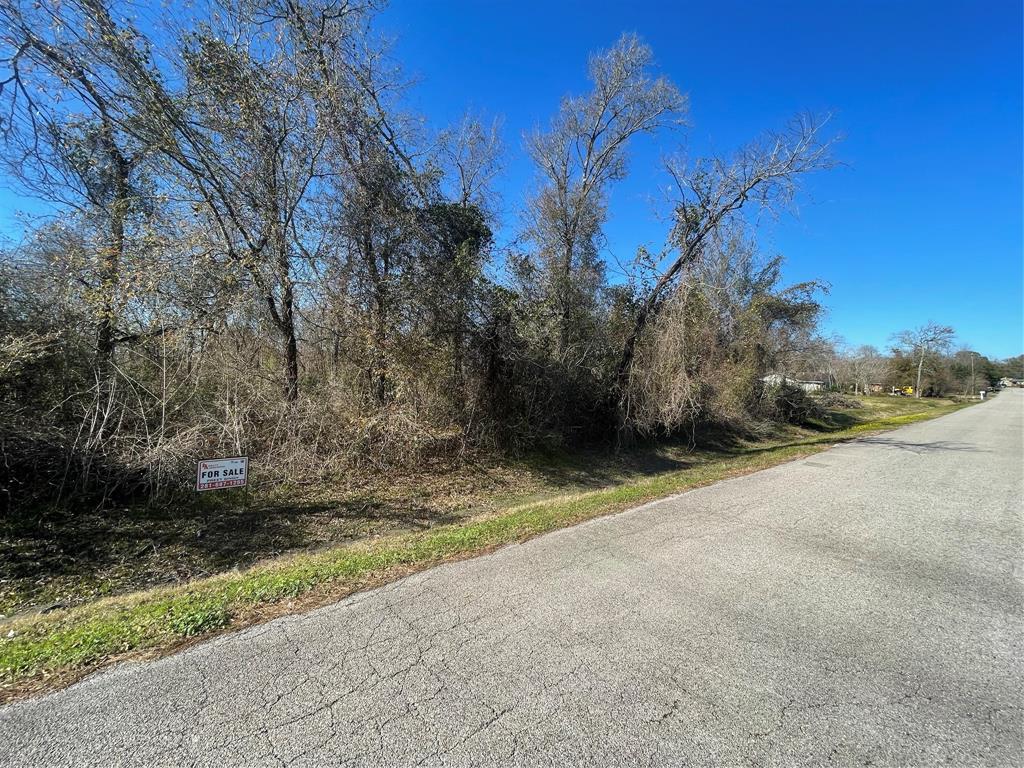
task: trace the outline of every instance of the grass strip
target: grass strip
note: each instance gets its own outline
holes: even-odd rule
[[[867,433],[887,430],[950,413],[963,405],[949,404],[923,411],[867,421],[842,430],[779,445],[754,446],[731,455],[715,456],[686,468],[605,489],[526,504],[490,517],[439,527],[421,533],[388,537],[373,542],[352,544],[315,553],[286,556],[240,572],[232,572],[181,585],[104,599],[90,604],[5,624],[6,636],[0,637],[0,702],[64,684],[125,655],[170,651],[197,638],[252,624],[267,616],[266,608],[277,604],[279,614],[282,601],[309,596],[328,585],[321,602],[328,602],[372,584],[379,584],[442,562],[462,558],[686,490],[773,466]]]

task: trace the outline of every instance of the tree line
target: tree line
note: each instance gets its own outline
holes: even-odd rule
[[[1024,356],[1000,360],[993,360],[968,348],[955,346],[955,329],[933,322],[894,334],[888,352],[882,352],[870,345],[853,347],[839,340],[830,343],[824,340],[818,358],[826,385],[831,388],[856,394],[888,393],[909,388],[915,397],[932,396],[979,396],[980,391],[996,388],[1002,379],[1024,379]]]
[[[374,27],[379,8],[373,0],[228,0],[162,10],[155,19],[142,6],[107,0],[0,0],[0,119],[4,172],[21,193],[44,201],[57,213],[27,222],[24,238],[4,249],[0,263],[0,356],[2,484],[6,504],[94,496],[169,495],[188,486],[197,457],[249,453],[269,477],[311,483],[360,467],[380,470],[452,460],[477,451],[510,452],[596,440],[620,443],[712,425],[740,427],[780,416],[760,379],[767,371],[798,367],[818,346],[821,283],[781,284],[781,257],[764,255],[756,240],[757,221],[792,204],[805,175],[834,165],[826,117],[800,115],[726,156],[688,157],[681,145],[666,144],[670,215],[661,251],[638,248],[625,280],[609,280],[602,252],[611,189],[629,174],[629,145],[641,135],[676,142],[687,117],[688,97],[655,66],[651,48],[630,34],[586,61],[590,89],[566,97],[522,143],[537,173],[513,220],[501,220],[496,181],[508,156],[499,121],[472,115],[438,130],[408,109],[403,74]]]

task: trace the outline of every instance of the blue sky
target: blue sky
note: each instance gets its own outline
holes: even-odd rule
[[[435,125],[456,120],[467,107],[503,117],[509,160],[502,182],[507,223],[515,225],[518,206],[533,177],[522,148],[522,132],[549,120],[564,93],[585,90],[587,52],[609,46],[624,31],[638,32],[652,47],[661,69],[691,96],[691,127],[683,133],[633,145],[630,178],[613,189],[608,256],[627,261],[641,244],[658,247],[666,229],[655,214],[659,188],[666,184],[659,157],[684,143],[690,153],[726,152],[801,110],[834,110],[836,129],[846,137],[838,153],[847,166],[809,180],[798,218],[786,217],[761,234],[766,249],[787,255],[789,281],[821,278],[832,284],[826,328],[852,342],[884,346],[892,332],[933,320],[955,326],[961,341],[992,357],[1004,357],[1024,352],[1022,305],[1022,21],[1020,0],[975,2],[803,2],[492,2],[408,0],[394,3],[382,16],[381,27],[396,38],[396,56],[417,81],[408,98]]]
[[[522,132],[547,122],[564,94],[585,91],[587,53],[611,45],[623,31],[638,32],[653,48],[659,65],[690,98],[690,129],[638,142],[631,148],[630,177],[612,190],[607,259],[627,262],[640,244],[657,249],[667,228],[658,215],[659,190],[667,183],[659,158],[684,146],[689,154],[726,153],[766,129],[779,128],[798,110],[834,111],[834,129],[846,137],[837,152],[845,167],[809,179],[798,217],[786,216],[760,233],[766,251],[787,255],[786,280],[823,279],[832,285],[825,331],[884,348],[892,333],[933,320],[954,326],[961,342],[993,358],[1024,352],[1022,249],[1022,21],[1020,0],[975,3],[819,0],[815,2],[617,2],[397,0],[382,15],[379,28],[395,38],[395,56],[416,81],[407,102],[436,128],[457,120],[467,108],[503,118],[508,163],[500,182],[507,236],[517,226],[519,206],[534,177],[522,147]],[[0,231],[16,235],[15,210],[38,207],[0,189]]]

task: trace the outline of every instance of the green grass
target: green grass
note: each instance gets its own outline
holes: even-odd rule
[[[63,684],[121,656],[170,651],[194,638],[252,624],[268,616],[288,612],[288,600],[308,607],[445,561],[470,556],[658,498],[807,455],[864,433],[894,428],[954,411],[962,405],[947,402],[868,399],[868,407],[856,413],[857,424],[833,431],[802,431],[796,440],[738,447],[725,454],[699,453],[684,469],[628,480],[609,488],[570,494],[516,506],[478,518],[432,528],[420,533],[395,535],[312,553],[286,556],[239,572],[231,572],[179,585],[108,598],[52,613],[8,621],[0,638],[0,701]]]

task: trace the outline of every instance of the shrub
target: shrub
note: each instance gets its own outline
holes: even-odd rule
[[[816,399],[820,406],[826,409],[861,409],[863,405],[860,400],[835,392],[826,391],[816,395]]]
[[[770,416],[793,424],[804,424],[813,419],[821,419],[824,415],[824,410],[816,399],[799,387],[788,384],[784,384],[767,390],[767,400]]]

